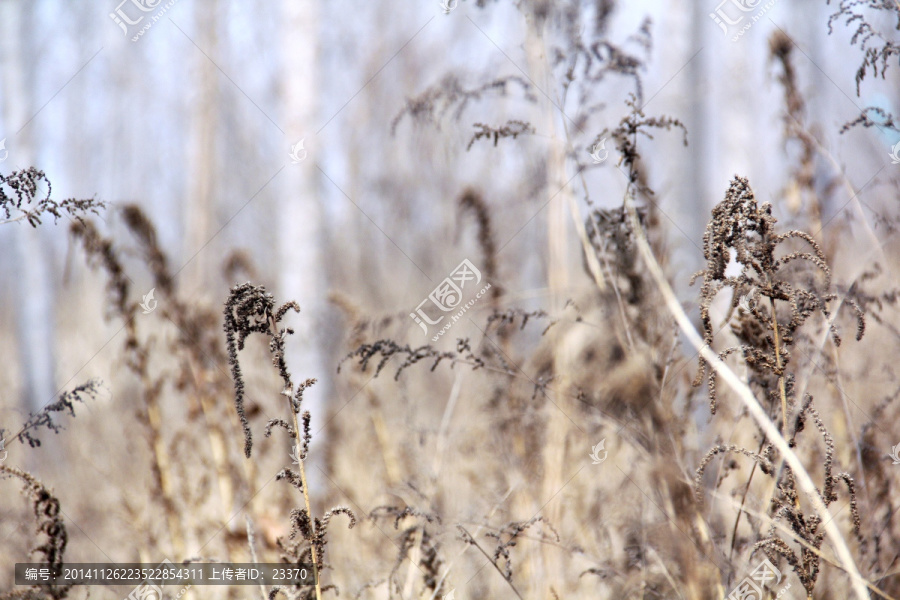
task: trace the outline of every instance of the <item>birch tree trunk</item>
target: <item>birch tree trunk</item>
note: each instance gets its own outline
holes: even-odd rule
[[[218,73],[213,60],[217,60],[219,0],[210,0],[195,5],[195,21],[198,33],[198,44],[206,53],[195,53],[197,86],[195,103],[192,108],[189,156],[190,164],[188,198],[184,227],[188,256],[204,246],[212,236],[211,223],[215,209],[215,184],[217,180],[216,149],[216,124],[218,116]],[[187,267],[188,271],[181,280],[189,286],[188,292],[192,294],[209,289],[211,283],[212,261],[217,258],[211,252],[200,252]]]
[[[571,186],[566,186],[565,131],[558,126],[559,110],[553,103],[557,96],[557,86],[548,60],[544,34],[545,21],[539,2],[524,9],[527,26],[525,47],[530,78],[552,99],[540,102],[538,106],[539,115],[535,120],[538,130],[551,139],[547,154],[547,179],[545,193],[548,198],[556,196],[546,207],[548,252],[547,280],[550,296],[547,302],[555,315],[564,309],[566,295],[570,293],[568,219],[566,214],[569,208],[568,197],[572,192]],[[557,399],[562,410],[552,404],[545,406],[547,423],[547,438],[559,441],[546,447],[543,459],[545,476],[538,498],[553,498],[563,486],[562,473],[567,472],[565,456],[570,423],[563,411],[571,410],[565,397]],[[522,580],[531,582],[527,597],[547,596],[549,588],[564,589],[558,577],[562,570],[558,554],[541,548],[540,559],[533,564],[527,563],[521,569]],[[560,508],[559,503],[550,503],[540,511],[550,522],[559,522]],[[514,514],[532,514],[535,507],[523,504],[525,497],[514,504]],[[567,347],[560,347],[555,350],[562,356],[572,350]],[[558,383],[562,389],[566,389],[568,381],[563,379]]]
[[[41,243],[39,231],[23,222],[5,225],[13,230],[14,258],[12,266],[14,289],[16,330],[23,384],[22,402],[24,410],[37,411],[52,400],[55,392],[55,377],[53,324],[55,320],[52,289],[49,278],[46,250]],[[29,37],[25,34],[28,12],[32,8],[19,0],[4,0],[0,5],[0,41],[2,62],[3,92],[2,97],[3,127],[0,139],[5,138],[9,155],[0,168],[6,174],[14,170],[26,168],[34,164],[34,154],[31,133],[35,124],[25,125],[31,116],[28,99],[30,95],[25,79],[25,55],[23,48]]]
[[[285,0],[282,4],[282,102],[281,119],[286,137],[284,152],[286,166],[277,178],[279,199],[277,214],[271,216],[277,227],[279,246],[280,297],[282,301],[296,300],[303,311],[291,321],[295,334],[288,339],[287,352],[295,384],[313,377],[323,380],[332,371],[323,364],[323,316],[327,292],[322,261],[323,215],[319,198],[317,161],[321,159],[314,142],[315,130],[321,125],[316,100],[319,91],[318,70],[318,22],[319,8],[317,0]],[[319,431],[326,423],[324,381],[305,391],[303,407],[312,413],[313,442],[307,471],[312,494],[321,492],[320,459],[317,447],[322,447],[325,430]],[[294,147],[293,158],[288,154]],[[296,145],[302,141],[302,148]]]

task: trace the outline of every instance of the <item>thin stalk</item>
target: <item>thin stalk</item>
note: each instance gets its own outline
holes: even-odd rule
[[[778,374],[778,383],[782,409],[782,435],[787,436],[787,408],[786,393],[784,377],[782,370],[781,347],[781,338],[779,333],[778,324],[775,306],[775,299],[770,297],[770,301],[772,310],[772,319],[774,338],[776,361],[776,370]],[[784,465],[784,459],[782,458],[777,469],[777,474],[776,481],[780,480]],[[771,502],[777,488],[777,484],[771,487],[771,493],[767,502],[767,507]],[[795,498],[795,505],[799,509],[799,498]]]
[[[24,220],[30,215],[27,213],[22,214],[16,217],[4,220],[0,220],[0,225],[3,225]]]
[[[869,596],[866,589],[868,582],[862,577],[845,540],[837,526],[832,515],[820,497],[816,486],[802,462],[762,408],[750,388],[707,346],[676,297],[650,247],[638,218],[629,189],[624,200],[632,222],[638,249],[667,306],[687,338],[709,365],[735,392],[750,414],[783,457],[794,473],[798,485],[806,493],[813,508],[822,520],[826,535],[832,542],[843,568],[849,577],[855,597],[859,600],[868,600]]]
[[[228,522],[234,502],[234,491],[230,474],[231,470],[231,465],[228,460],[225,438],[218,424],[214,399],[204,391],[207,378],[205,372],[193,356],[189,356],[188,361],[195,389],[197,393],[195,397],[203,414],[205,426],[211,449],[221,500],[220,505],[224,522]],[[231,557],[231,550],[229,546],[226,550]]]
[[[741,500],[740,506],[734,524],[732,534],[732,541],[729,556],[729,560],[731,562],[736,543],[736,535],[741,516],[743,513],[747,495],[757,467],[757,462],[754,461]],[[761,453],[766,441],[765,435],[756,454]]]
[[[786,391],[784,377],[782,370],[782,364],[780,346],[780,338],[775,307],[775,299],[770,297],[770,301],[772,310],[772,320],[774,335],[776,362],[776,367],[778,375],[778,383],[781,400],[782,414],[782,420],[783,426],[782,431],[786,436],[787,430],[787,406]]]
[[[489,554],[476,542],[474,537],[464,528],[460,526],[459,528],[469,537],[470,543],[476,547],[485,557],[495,569],[508,584],[517,597],[521,600],[524,600],[519,592],[514,585],[511,580],[507,579],[503,572],[497,564]]]
[[[306,509],[309,521],[309,525],[312,536],[314,540],[316,535],[314,520],[312,514],[304,463],[305,459],[302,454],[302,444],[300,430],[296,412],[294,411],[292,398],[293,392],[293,386],[291,386],[291,394],[288,398],[288,403],[292,418],[296,441],[295,452],[298,459],[303,495]],[[316,599],[321,600],[321,585],[319,579],[319,575],[317,553],[317,546],[315,542],[311,541],[311,552],[315,582]]]
[[[248,545],[251,559],[254,563],[259,563],[258,557],[256,552],[255,543],[255,534],[251,518],[250,518],[249,514],[245,514],[246,529],[248,541]],[[261,598],[264,600],[268,599],[268,593],[266,587],[263,583],[260,583]]]
[[[321,585],[319,579],[317,552],[315,521],[313,517],[309,495],[307,478],[304,465],[305,459],[302,446],[301,430],[293,402],[294,387],[291,382],[281,393],[286,396],[295,436],[295,453],[298,462],[303,496],[312,539],[310,540],[313,571],[315,579],[315,588],[316,600],[321,600]],[[278,336],[278,328],[273,316],[270,315],[270,321],[273,336]]]
[[[823,554],[821,550],[813,546],[806,540],[801,537],[789,527],[780,522],[774,520],[771,516],[748,507],[743,509],[748,515],[752,514],[757,517],[769,521],[770,525],[778,529],[786,536],[790,538],[799,545],[816,555],[823,561],[840,570],[846,572],[843,566],[832,558]],[[875,594],[887,600],[899,600],[882,591],[869,581],[862,582]],[[721,498],[725,498],[719,491],[712,490],[711,495]],[[895,573],[886,573],[882,578],[893,574]]]
[[[305,472],[304,459],[298,460],[303,490],[303,496],[309,520],[311,532],[314,538],[316,534],[314,520],[312,516],[310,498],[309,498],[307,478]],[[321,585],[319,580],[319,576],[317,554],[317,544],[311,541],[313,569],[316,580],[315,588],[317,600],[321,600]],[[295,412],[293,418],[293,424],[299,440],[299,435],[298,422]],[[299,452],[300,443],[298,440],[297,447]]]
[[[176,554],[183,557],[185,553],[185,542],[181,531],[182,523],[177,512],[175,500],[174,478],[172,474],[172,467],[167,449],[161,435],[162,427],[162,419],[159,404],[152,391],[146,398],[146,410],[145,414],[150,437],[150,444],[155,463],[154,467],[155,483],[160,492],[170,537]]]

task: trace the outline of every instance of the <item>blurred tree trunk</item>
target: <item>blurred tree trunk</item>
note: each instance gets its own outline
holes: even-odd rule
[[[690,24],[691,38],[686,55],[679,56],[679,60],[685,61],[699,51],[689,65],[690,122],[693,128],[688,132],[690,146],[687,153],[690,164],[690,179],[685,187],[689,192],[687,196],[687,209],[684,213],[688,218],[683,221],[686,233],[695,244],[700,244],[705,228],[706,218],[711,208],[711,200],[709,161],[709,132],[708,128],[711,98],[709,84],[709,63],[707,58],[711,52],[705,50],[707,32],[716,31],[709,16],[709,8],[702,3],[693,2],[693,17]],[[695,248],[687,246],[686,260],[689,268],[692,272],[700,267],[702,256]],[[669,65],[677,69],[678,65]]]
[[[22,221],[4,226],[13,230],[14,258],[12,262],[16,331],[23,388],[22,401],[26,410],[36,411],[53,399],[55,391],[54,337],[53,332],[55,319],[53,294],[49,278],[46,250],[41,243],[40,232]],[[24,72],[34,73],[35,69],[32,65],[25,65],[25,57],[34,55],[24,50],[30,38],[26,31],[33,6],[17,0],[4,0],[0,5],[0,26],[3,93],[1,98],[4,124],[0,139],[5,138],[9,154],[2,167],[4,173],[31,166],[35,163],[31,135],[34,123],[25,124],[31,116],[28,99],[33,96],[25,81]]]
[[[529,76],[551,98],[539,101],[537,118],[533,121],[538,132],[551,137],[547,155],[547,178],[544,192],[550,201],[547,207],[547,283],[550,295],[547,303],[553,314],[559,314],[564,308],[567,295],[571,293],[569,267],[569,235],[575,235],[568,226],[569,195],[573,193],[571,183],[567,185],[565,149],[567,142],[565,129],[558,124],[560,110],[556,107],[558,86],[553,76],[544,38],[545,26],[544,8],[540,0],[524,10],[527,25],[525,46]],[[559,577],[563,570],[558,553],[542,548],[539,563],[522,565],[520,574],[523,580],[532,582],[526,597],[547,596],[550,588],[564,589]],[[538,497],[552,498],[563,486],[562,475],[566,470],[565,458],[566,444],[547,445],[543,458],[545,477]],[[557,405],[547,408],[546,421],[548,439],[565,440],[571,423],[565,413],[571,410],[569,398],[559,397]],[[535,499],[522,497],[513,504],[514,514],[533,513]],[[543,508],[542,512],[550,522],[559,522],[561,505],[555,503]],[[517,451],[524,455],[525,444],[521,435],[516,441]],[[570,348],[562,346],[555,349],[560,355],[569,352]],[[562,379],[559,383],[560,389],[567,389],[568,381]]]
[[[318,0],[285,0],[282,4],[282,105],[281,116],[287,143],[284,148],[286,165],[276,180],[279,184],[278,214],[272,215],[279,241],[280,300],[296,300],[303,312],[290,320],[295,333],[288,341],[287,354],[295,385],[311,377],[322,379],[331,372],[323,366],[323,316],[327,291],[324,275],[322,246],[324,226],[319,198],[317,162],[322,159],[313,143],[316,130],[321,124],[315,100],[320,89],[318,78]],[[306,391],[303,406],[312,413],[312,430],[314,434],[326,424],[324,382]],[[324,430],[313,437],[313,450],[307,470],[311,493],[321,492],[321,486],[317,486],[320,458],[316,448],[322,446]],[[288,156],[292,146],[297,149],[294,155],[299,162]],[[295,146],[302,141],[303,149]]]
[[[212,236],[210,225],[214,217],[217,174],[216,155],[216,124],[218,117],[218,72],[213,61],[218,60],[218,37],[219,15],[218,0],[211,0],[195,4],[195,26],[198,33],[198,45],[205,51],[195,53],[197,86],[192,110],[189,155],[189,178],[184,227],[188,257],[204,246]],[[214,252],[200,252],[187,268],[189,272],[182,279],[188,286],[188,293],[193,294],[207,290],[214,279],[211,275],[212,270],[220,265],[213,265],[213,258],[218,259]]]
[[[539,113],[535,121],[538,131],[552,138],[547,154],[548,172],[545,192],[548,199],[556,195],[547,207],[547,235],[548,249],[547,284],[550,291],[549,305],[554,312],[559,311],[564,307],[570,284],[569,269],[568,219],[566,214],[568,210],[567,198],[572,191],[570,186],[566,186],[567,176],[564,150],[567,142],[564,129],[557,124],[559,109],[554,105],[557,100],[557,86],[548,61],[544,39],[544,17],[540,16],[539,1],[534,8],[526,10],[525,15],[527,23],[525,47],[529,74],[539,88],[549,95],[550,99],[540,99],[538,106]]]

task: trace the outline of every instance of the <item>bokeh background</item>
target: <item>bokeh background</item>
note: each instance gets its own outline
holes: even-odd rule
[[[561,409],[578,433],[557,422],[541,435],[541,448],[560,446],[559,465],[541,455],[540,486],[515,471],[535,464],[477,439],[536,418],[485,412],[492,395],[454,367],[400,379],[336,366],[357,344],[387,337],[417,346],[428,342],[408,315],[463,258],[484,265],[476,220],[457,201],[466,190],[475,190],[489,210],[501,300],[472,309],[482,324],[463,322],[437,346],[453,350],[455,337],[478,339],[491,309],[519,307],[561,315],[592,286],[576,225],[593,209],[621,206],[626,183],[612,139],[607,139],[608,160],[594,165],[590,149],[628,114],[631,93],[646,114],[677,117],[687,129],[687,148],[679,131],[656,133],[639,146],[659,212],[656,242],[673,285],[692,317],[699,313],[688,276],[703,266],[702,237],[709,214],[736,173],[748,177],[760,202],[771,202],[782,226],[810,228],[834,260],[834,280],[848,286],[878,259],[888,290],[898,249],[893,227],[898,169],[889,156],[900,135],[889,127],[841,129],[869,105],[896,112],[900,99],[896,69],[855,81],[863,53],[844,18],[828,24],[838,5],[814,0],[757,2],[758,19],[736,42],[710,17],[717,9],[738,15],[731,1],[454,1],[288,0],[273,2],[210,0],[73,2],[0,0],[0,174],[35,165],[47,174],[55,198],[96,198],[109,206],[89,219],[119,245],[134,303],[153,288],[160,307],[175,301],[159,288],[120,215],[125,206],[137,204],[153,223],[183,304],[219,315],[230,286],[247,279],[301,305],[287,353],[296,379],[318,378],[305,399],[313,415],[312,479],[318,508],[337,502],[365,514],[380,504],[418,505],[422,499],[444,517],[446,544],[458,543],[452,523],[527,521],[569,476],[570,454],[584,460],[610,424]],[[261,420],[254,425],[261,463],[226,492],[202,477],[211,443],[175,384],[160,393],[161,434],[179,483],[171,492],[206,516],[176,510],[188,525],[178,548],[155,506],[148,465],[154,460],[139,426],[142,383],[123,367],[123,321],[109,314],[103,272],[90,268],[65,216],[34,229],[21,221],[0,225],[0,422],[9,432],[64,390],[95,377],[105,389],[36,450],[11,444],[8,459],[40,476],[65,506],[71,561],[129,560],[236,554],[246,509],[270,541],[287,531],[286,511],[297,499],[284,483],[269,484],[290,450],[284,436],[263,440]],[[577,577],[607,550],[572,533],[599,516],[570,498],[557,519],[572,526],[559,544],[581,547],[575,576],[550,576],[568,554],[544,554],[522,574],[524,597],[604,597],[638,590]],[[821,410],[840,417],[838,438],[852,444],[875,404],[892,391],[895,334],[874,332],[863,359],[847,354],[845,389],[860,404]],[[342,532],[336,553],[355,566],[341,593],[386,598],[396,542],[379,551],[378,535],[396,535],[389,520],[360,541]],[[787,137],[782,64],[770,57],[770,38],[787,35],[803,122],[821,151],[807,166],[819,214],[813,226],[806,220],[811,199],[799,176],[803,145]],[[636,59],[635,77],[611,70],[588,85],[577,69],[570,84],[557,50],[570,39],[606,40]],[[0,588],[11,589],[11,563],[24,560],[31,538],[25,504],[10,481],[0,483]],[[477,555],[445,559],[459,597],[513,597],[497,572],[477,571]],[[177,371],[180,358],[164,349],[188,332],[158,314],[138,315],[139,334],[160,353],[153,369]],[[706,404],[682,399],[680,420],[693,452],[726,435],[711,424]],[[216,468],[243,469],[236,418],[227,389],[213,396],[227,446]],[[264,415],[275,417],[278,390],[261,343],[248,349],[258,368],[250,370]],[[498,127],[509,121],[527,122],[532,128],[513,138],[472,140],[480,123]],[[522,365],[531,384],[546,343],[542,325],[522,332],[523,343],[544,347]],[[408,560],[402,567],[401,597],[424,597]],[[207,352],[200,372],[227,382],[229,366]],[[875,11],[870,17],[879,34],[891,40],[897,15]],[[601,366],[570,376],[585,387],[611,379]],[[656,351],[634,358],[635,377],[667,356]],[[691,478],[697,455],[664,458]],[[687,350],[676,382],[694,375]],[[605,538],[624,553],[631,543],[624,534]],[[581,343],[610,347],[608,331]],[[196,597],[233,592],[204,589]]]

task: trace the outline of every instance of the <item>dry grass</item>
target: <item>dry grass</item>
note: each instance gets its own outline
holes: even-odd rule
[[[279,306],[243,253],[225,257],[217,306],[187,296],[147,216],[134,205],[107,212],[115,236],[80,214],[104,208],[94,201],[31,202],[44,175],[32,169],[0,180],[6,220],[72,215],[71,236],[96,274],[89,285],[105,290],[104,315],[115,350],[112,400],[92,381],[62,393],[57,402],[1,433],[10,462],[0,464],[1,522],[19,524],[0,549],[4,562],[26,561],[28,549],[49,566],[100,559],[86,541],[69,548],[65,518],[95,525],[88,538],[118,550],[114,561],[219,560],[313,564],[318,584],[293,588],[193,588],[187,597],[269,598],[562,598],[721,599],[767,558],[785,576],[766,598],[790,583],[789,597],[900,597],[900,533],[893,504],[900,471],[887,457],[900,387],[893,357],[899,342],[895,257],[882,250],[861,260],[823,230],[823,190],[850,183],[843,172],[820,174],[836,164],[809,130],[788,40],[779,35],[769,45],[784,88],[786,141],[801,142],[786,193],[801,193],[800,203],[760,204],[747,178],[736,176],[712,211],[704,238],[698,298],[675,298],[660,202],[651,186],[654,157],[644,146],[657,135],[688,144],[686,126],[675,117],[644,114],[640,67],[651,42],[648,23],[621,44],[609,37],[613,2],[598,2],[591,32],[579,32],[572,9],[523,2],[530,23],[546,25],[548,67],[581,104],[559,140],[571,162],[586,171],[584,148],[609,137],[627,181],[623,202],[599,207],[582,178],[589,209],[571,240],[583,266],[562,309],[553,309],[544,289],[530,298],[517,274],[546,253],[503,254],[504,217],[486,186],[462,185],[453,197],[455,243],[465,248],[491,290],[439,342],[424,343],[410,303],[385,291],[380,305],[352,275],[336,279],[331,293],[339,339],[333,373],[297,373],[285,348],[292,324],[308,317],[289,299]],[[466,116],[467,105],[510,93],[534,103],[533,84],[510,76],[469,87],[451,74],[407,103],[392,122],[440,132],[439,124]],[[467,149],[520,144],[540,128],[527,119],[478,120]],[[38,436],[83,462],[68,473],[48,467],[53,493],[24,467]],[[611,77],[634,86],[616,127],[598,127],[602,109],[590,92]],[[3,571],[0,598],[82,598],[84,588],[15,589]],[[329,414],[312,416],[302,404],[313,377],[329,383]],[[858,42],[869,50],[857,82],[895,51],[891,44],[873,54],[865,27]],[[135,272],[147,272],[159,309],[143,314]],[[858,3],[840,2],[840,14],[853,15]],[[349,527],[332,527],[333,517],[347,518]],[[842,343],[841,331],[855,331],[855,339]]]

